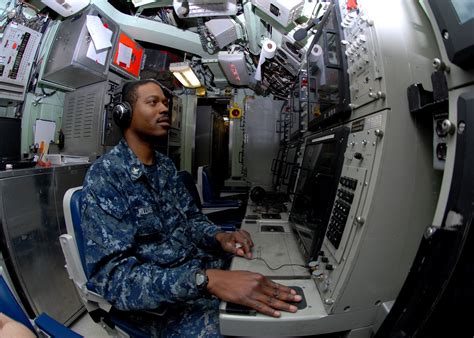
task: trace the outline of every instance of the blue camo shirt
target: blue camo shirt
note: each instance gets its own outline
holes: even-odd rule
[[[90,286],[120,310],[131,310],[154,309],[162,305],[192,301],[201,295],[195,284],[195,274],[197,270],[211,267],[216,257],[211,252],[221,249],[214,237],[219,229],[206,218],[197,208],[182,182],[178,178],[176,168],[169,158],[157,152],[155,164],[151,167],[142,164],[123,138],[118,145],[99,159],[90,168],[84,181],[82,211],[82,226],[84,235],[86,268]]]

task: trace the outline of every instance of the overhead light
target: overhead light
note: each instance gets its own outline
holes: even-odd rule
[[[193,71],[189,63],[190,62],[181,62],[177,63],[170,63],[170,70],[173,74],[180,82],[184,86],[188,88],[196,88],[201,87],[201,84],[195,73]]]

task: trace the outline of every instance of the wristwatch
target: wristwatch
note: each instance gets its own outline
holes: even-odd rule
[[[208,278],[205,270],[198,270],[195,274],[195,279],[196,287],[202,292],[206,292],[207,290]]]

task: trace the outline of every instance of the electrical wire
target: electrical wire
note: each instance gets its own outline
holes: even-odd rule
[[[297,266],[305,268],[307,268],[307,266],[302,264],[297,264],[289,263],[283,264],[277,267],[273,267],[268,264],[265,259],[264,259],[260,257],[255,257],[253,258],[246,258],[244,259],[251,260],[259,260],[264,262],[264,263],[268,268],[269,269],[273,271],[278,270],[284,267],[289,266]],[[242,257],[240,256],[234,256],[237,257]]]

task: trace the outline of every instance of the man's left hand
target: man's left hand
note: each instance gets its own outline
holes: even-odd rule
[[[216,234],[216,240],[219,241],[223,249],[227,252],[229,252],[239,256],[251,258],[253,253],[251,251],[254,244],[249,233],[244,230],[239,230],[231,233],[221,232]]]

